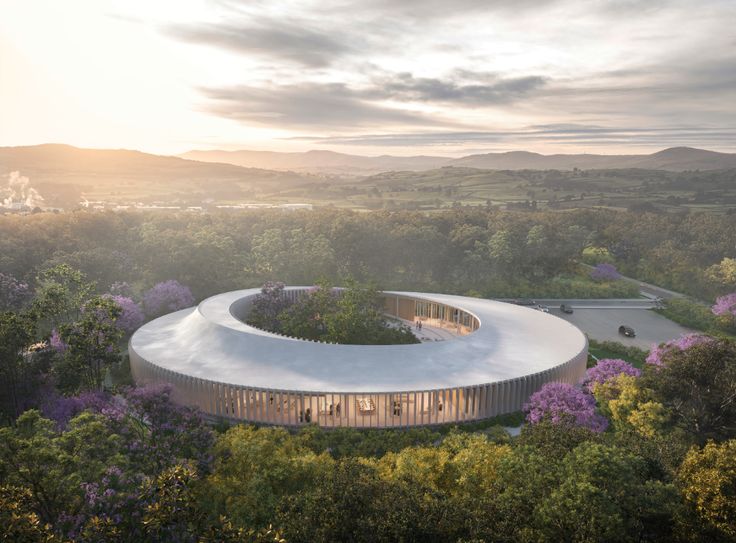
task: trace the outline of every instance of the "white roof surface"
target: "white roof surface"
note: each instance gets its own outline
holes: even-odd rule
[[[223,293],[204,300],[199,306],[175,312],[149,322],[135,332],[130,341],[130,348],[148,362],[176,372],[213,381],[237,385],[286,390],[324,392],[390,392],[437,389],[484,384],[533,374],[562,364],[574,358],[587,348],[586,338],[577,327],[557,317],[526,307],[495,301],[450,295],[407,292],[385,292],[454,306],[474,314],[481,323],[477,331],[451,340],[419,344],[374,346],[325,344],[283,337],[247,325],[232,315],[230,309],[235,301],[259,293],[259,288]]]

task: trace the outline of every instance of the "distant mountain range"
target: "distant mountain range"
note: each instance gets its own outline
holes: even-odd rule
[[[84,149],[62,144],[45,144],[36,146],[14,147],[0,147],[0,203],[4,194],[3,187],[10,172],[19,171],[21,175],[30,179],[31,187],[40,193],[49,206],[74,207],[82,198],[91,201],[100,199],[124,202],[180,201],[195,204],[205,201],[245,201],[257,199],[260,195],[294,187],[309,186],[322,179],[307,174],[195,161],[171,156],[162,156],[127,150]]]
[[[205,203],[270,202],[325,202],[362,207],[382,205],[380,194],[405,191],[416,201],[418,193],[433,201],[450,195],[454,200],[460,196],[474,202],[479,198],[494,201],[518,200],[539,185],[539,190],[564,186],[577,198],[583,193],[602,192],[613,186],[618,190],[638,190],[644,176],[676,184],[680,192],[703,186],[704,173],[683,175],[676,172],[696,170],[708,171],[708,182],[720,206],[728,199],[736,169],[736,155],[689,148],[673,148],[648,155],[545,155],[525,152],[478,154],[456,159],[428,156],[400,157],[391,156],[369,157],[319,151],[302,153],[201,151],[186,153],[185,157],[163,156],[128,150],[84,149],[58,143],[20,147],[0,147],[0,202],[15,190],[9,174],[15,171],[28,178],[23,190],[41,195],[46,206],[73,208],[81,201],[114,203],[163,202],[195,206]],[[532,170],[561,170],[559,176],[543,176],[542,182]],[[563,172],[574,169],[599,171],[589,175]],[[521,195],[513,191],[518,185],[529,185]]]
[[[275,170],[286,170],[338,176],[344,175],[355,176],[370,175],[386,171],[420,171],[445,166],[452,160],[445,157],[429,156],[417,156],[403,157],[386,155],[373,157],[346,154],[323,150],[314,150],[306,152],[277,152],[244,150],[232,151],[199,151],[195,150],[179,155],[183,158],[207,162],[229,163],[247,167],[257,167]]]
[[[305,176],[299,174],[230,164],[188,160],[173,156],[162,156],[131,150],[89,149],[60,144],[44,144],[34,146],[0,147],[0,175],[16,170],[36,181],[67,181],[82,185],[112,184],[130,181],[147,181],[161,183],[181,181],[202,182],[213,180],[229,180],[241,182],[261,183],[306,180]]]
[[[228,163],[242,166],[320,174],[363,176],[389,171],[418,171],[451,166],[501,170],[513,170],[534,169],[542,170],[605,169],[629,169],[633,168],[674,171],[699,170],[715,170],[736,168],[736,154],[716,152],[686,147],[676,147],[645,155],[626,155],[564,154],[546,155],[522,151],[468,155],[457,159],[434,156],[422,156],[400,157],[387,155],[371,157],[316,150],[300,153],[285,153],[242,150],[238,151],[189,151],[180,157],[205,162]]]

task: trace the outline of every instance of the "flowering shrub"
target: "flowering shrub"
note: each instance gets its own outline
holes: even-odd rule
[[[712,313],[718,316],[731,317],[736,317],[736,293],[732,293],[717,298],[711,309]]]
[[[683,334],[678,338],[659,345],[653,345],[646,359],[646,363],[656,366],[662,366],[667,355],[675,350],[684,351],[695,345],[712,341],[711,337],[700,334]]]
[[[143,312],[139,304],[129,297],[118,295],[108,295],[107,297],[115,302],[121,308],[121,313],[116,320],[116,325],[124,332],[128,334],[134,331],[143,324],[145,317]]]
[[[591,278],[596,281],[614,281],[620,279],[621,275],[613,264],[607,263],[600,263],[593,268],[590,273]]]
[[[175,280],[170,280],[158,283],[143,294],[143,304],[146,314],[152,317],[159,316],[169,312],[180,310],[194,305],[194,298],[189,288],[181,284]]]
[[[543,420],[550,420],[554,423],[572,421],[576,424],[596,432],[602,432],[609,426],[606,418],[596,413],[596,404],[593,396],[571,385],[563,383],[547,383],[537,392],[531,396],[528,403],[524,405],[523,409],[527,414],[527,421],[534,425]]]
[[[583,388],[590,393],[595,385],[604,383],[619,375],[623,374],[638,377],[641,375],[641,371],[622,359],[600,359],[594,367],[590,368],[586,371],[586,375],[583,381]]]

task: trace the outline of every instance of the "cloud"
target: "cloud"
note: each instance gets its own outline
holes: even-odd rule
[[[599,0],[588,4],[567,0],[457,0],[450,8],[445,0],[337,0],[326,5],[312,0],[290,3],[250,0],[212,0],[216,22],[170,26],[167,31],[181,40],[213,46],[264,60],[259,69],[243,75],[242,85],[203,88],[206,112],[240,122],[317,136],[306,141],[360,145],[411,146],[517,142],[521,146],[537,140],[567,146],[604,145],[661,140],[662,145],[707,144],[727,145],[736,123],[736,61],[733,30],[725,23],[736,15],[736,4],[729,0],[705,0],[697,11],[685,0]],[[486,130],[490,126],[513,127],[501,130]]]
[[[510,103],[520,99],[543,87],[548,79],[541,76],[529,76],[504,78],[495,74],[477,73],[459,71],[454,74],[467,81],[458,82],[452,77],[443,79],[437,78],[415,78],[410,72],[380,77],[373,81],[374,88],[363,93],[367,96],[380,99],[388,99],[406,102],[417,101],[421,102],[462,103],[470,105],[485,105]]]
[[[306,21],[291,21],[260,17],[234,22],[226,22],[169,26],[166,32],[179,40],[223,48],[237,53],[282,59],[311,67],[323,67],[329,65],[337,58],[354,51],[354,46],[351,41],[337,32],[316,28],[310,28]]]
[[[291,139],[295,139],[322,144],[399,147],[412,146],[452,146],[474,144],[515,145],[519,146],[554,143],[561,145],[608,146],[614,144],[629,143],[638,145],[660,147],[684,145],[719,145],[725,140],[736,138],[736,128],[710,128],[686,126],[676,126],[655,128],[627,127],[608,127],[593,125],[569,124],[530,125],[519,129],[483,131],[440,131],[412,132],[323,137],[319,136],[305,136]]]
[[[317,127],[352,129],[353,127],[385,124],[422,126],[449,125],[454,123],[413,111],[388,107],[365,100],[360,94],[341,83],[324,84],[316,83],[304,83],[291,85],[255,87],[245,86],[203,89],[204,94],[210,101],[205,110],[220,116],[241,121],[292,128],[306,128],[313,129]]]

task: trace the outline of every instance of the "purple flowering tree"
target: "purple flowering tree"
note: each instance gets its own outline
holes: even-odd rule
[[[85,392],[74,396],[64,397],[54,393],[41,406],[44,416],[54,421],[59,429],[65,429],[70,420],[86,410],[105,416],[111,431],[121,437],[121,450],[138,471],[149,476],[185,460],[194,462],[201,473],[208,473],[212,463],[211,448],[214,443],[214,436],[198,410],[174,403],[171,398],[171,385],[151,385],[143,387],[131,387],[118,396],[103,391]]]
[[[194,304],[194,298],[189,288],[181,284],[175,280],[170,280],[158,283],[143,294],[143,306],[147,315],[151,317],[156,317],[171,312],[190,307]]]
[[[105,297],[109,298],[119,306],[122,311],[116,320],[116,324],[125,334],[130,334],[142,325],[145,320],[145,316],[139,304],[129,297],[118,295],[106,295]]]
[[[595,432],[602,432],[608,427],[608,420],[596,412],[596,404],[593,396],[580,389],[565,383],[547,383],[537,392],[531,396],[528,403],[524,405],[523,409],[527,414],[526,418],[529,423],[535,424],[545,420],[549,420],[554,423],[572,422]]]
[[[11,275],[5,274],[0,272],[0,311],[16,311],[20,309],[29,301],[31,294],[28,284],[20,281]]]
[[[663,366],[669,353],[684,351],[695,345],[701,344],[713,341],[712,337],[701,334],[683,334],[680,337],[658,345],[653,345],[645,362],[654,366]]]
[[[170,385],[153,385],[128,389],[124,395],[126,403],[125,416],[121,424],[119,433],[125,437],[126,451],[129,457],[144,473],[153,474],[174,465],[179,461],[185,459],[194,461],[201,474],[209,472],[212,460],[211,449],[214,442],[214,436],[197,409],[176,404],[171,399],[172,389]]]
[[[736,292],[734,292],[717,298],[711,309],[714,315],[731,319],[736,319]]]
[[[45,398],[40,407],[42,412],[45,417],[55,422],[58,429],[62,430],[66,428],[70,420],[87,409],[97,413],[109,410],[112,403],[112,397],[109,393],[101,391],[90,391],[67,397],[59,395],[55,390]]]
[[[593,280],[601,282],[608,281],[614,281],[619,279],[622,277],[613,264],[607,263],[599,263],[591,270],[590,275]]]
[[[638,377],[641,375],[641,371],[622,359],[602,359],[593,367],[588,369],[582,384],[584,390],[591,392],[595,385],[604,383],[617,376],[623,374]]]

